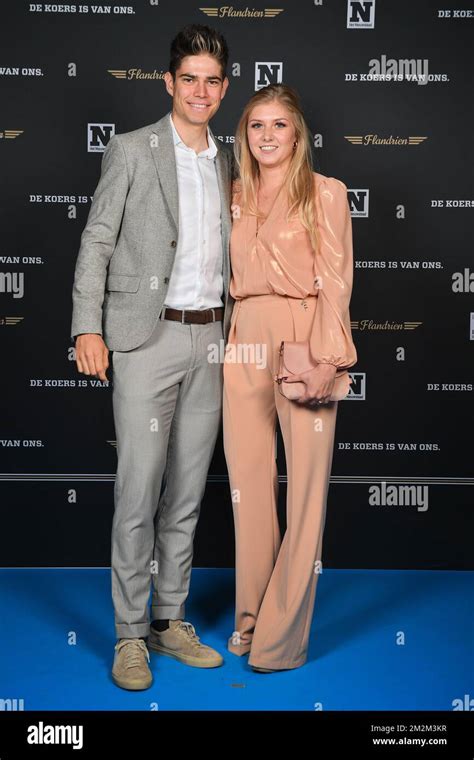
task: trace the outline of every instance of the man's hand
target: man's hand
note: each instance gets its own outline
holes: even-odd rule
[[[328,402],[332,393],[337,369],[334,365],[321,363],[312,370],[296,375],[289,375],[284,382],[303,382],[306,386],[306,392],[296,403],[303,405],[314,406]]]
[[[108,358],[109,350],[106,346],[101,335],[97,334],[81,334],[77,336],[75,345],[76,353],[76,362],[78,371],[87,375],[93,375],[98,376],[100,380],[107,381],[106,371],[109,366],[109,362]]]

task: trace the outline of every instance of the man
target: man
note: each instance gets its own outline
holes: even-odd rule
[[[213,135],[207,124],[217,111],[229,85],[226,75],[228,48],[222,35],[206,26],[190,24],[172,41],[169,71],[165,75],[166,90],[172,97],[172,111],[152,125],[112,137],[103,155],[102,171],[83,234],[75,271],[71,336],[76,337],[76,358],[79,372],[106,380],[109,350],[113,351],[113,405],[118,457],[112,537],[112,591],[117,639],[112,675],[115,684],[126,689],[147,689],[152,683],[148,648],[166,654],[197,667],[217,667],[224,661],[219,653],[201,643],[192,624],[184,620],[185,601],[188,595],[195,529],[221,419],[222,397],[222,364],[208,362],[208,345],[216,345],[228,336],[233,299],[229,296],[230,266],[229,262],[231,154]],[[152,623],[149,617],[150,576],[152,583]]]

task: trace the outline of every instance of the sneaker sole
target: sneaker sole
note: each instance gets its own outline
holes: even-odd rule
[[[224,663],[223,658],[219,661],[207,661],[188,655],[184,655],[152,643],[148,642],[148,649],[173,658],[190,666],[201,668],[213,668],[221,666]]]
[[[153,678],[151,678],[149,682],[137,681],[123,681],[112,673],[112,678],[115,684],[121,688],[134,691],[143,690],[149,689],[153,682]]]

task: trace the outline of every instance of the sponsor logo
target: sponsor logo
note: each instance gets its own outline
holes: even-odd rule
[[[347,29],[373,29],[375,25],[375,0],[364,0],[364,2],[360,2],[360,0],[348,0],[347,5]]]
[[[397,322],[386,320],[383,322],[374,322],[373,320],[363,319],[364,320],[351,321],[351,329],[354,330],[366,331],[364,330],[373,331],[384,330],[389,331],[393,330],[394,331],[413,330],[418,328],[423,322],[411,322],[407,321],[401,322]]]
[[[400,137],[391,135],[387,137],[382,137],[377,134],[373,134],[369,133],[364,135],[344,135],[344,138],[352,144],[355,145],[370,146],[404,146],[419,145],[427,139],[427,136],[416,136]]]
[[[232,6],[220,6],[218,7],[202,7],[198,9],[209,17],[216,18],[246,18],[250,19],[261,18],[274,18],[285,10],[282,8],[270,8],[258,9],[246,7],[240,9],[236,9]]]
[[[0,139],[14,139],[18,137],[19,135],[23,134],[24,130],[4,130],[0,132]]]
[[[88,152],[104,152],[107,144],[111,138],[115,133],[115,124],[93,123],[88,123],[87,128],[87,148]]]
[[[283,72],[283,62],[255,62],[255,89],[256,91],[265,87],[271,84],[277,84],[282,82]]]
[[[118,70],[107,69],[108,73],[118,79],[135,80],[160,80],[164,79],[164,72],[155,69],[151,72],[144,71],[140,68],[128,68],[130,69]]]

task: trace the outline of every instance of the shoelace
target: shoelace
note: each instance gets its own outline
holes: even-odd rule
[[[131,668],[142,664],[142,655],[144,652],[149,663],[150,661],[150,656],[145,642],[141,639],[124,639],[117,644],[116,647],[117,651],[125,647],[126,647],[124,654],[124,666],[127,668]]]
[[[185,621],[181,621],[177,627],[177,629],[182,631],[189,639],[191,643],[195,646],[202,646],[199,638],[196,633],[194,626],[190,623]]]

